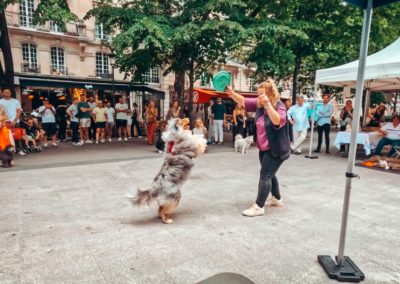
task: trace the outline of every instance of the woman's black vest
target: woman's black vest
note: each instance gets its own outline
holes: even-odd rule
[[[290,155],[290,142],[289,137],[288,122],[283,127],[279,128],[273,124],[270,118],[266,113],[264,108],[258,108],[255,115],[255,120],[256,126],[258,119],[262,116],[264,116],[264,126],[266,130],[268,140],[271,151],[272,156],[276,158],[281,158],[279,159],[286,160]],[[275,108],[277,109],[283,104],[280,100]],[[255,131],[254,134],[255,141],[257,141],[257,131]]]

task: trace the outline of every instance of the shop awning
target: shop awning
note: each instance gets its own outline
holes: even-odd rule
[[[216,97],[220,97],[223,99],[231,99],[228,95],[228,94],[224,92],[220,92],[210,89],[194,88],[193,91],[193,103],[197,104],[204,103],[208,103],[212,100],[218,98]],[[245,97],[257,97],[258,95],[257,93],[247,92],[238,92],[239,94],[244,96]]]
[[[112,90],[112,79],[84,78],[80,78],[58,77],[42,75],[38,75],[26,74],[20,73],[22,74],[17,74],[17,81],[21,87],[35,87],[58,88],[79,88],[84,89],[91,88],[97,90]],[[160,99],[165,99],[165,92],[147,85],[133,85],[128,82],[124,81],[115,81],[114,85],[116,91],[124,91],[128,92],[132,91],[141,92],[146,92],[150,93]]]

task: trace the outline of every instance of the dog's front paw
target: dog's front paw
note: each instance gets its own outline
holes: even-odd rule
[[[167,220],[163,220],[163,221],[165,224],[169,224],[173,223],[173,219],[165,219]]]

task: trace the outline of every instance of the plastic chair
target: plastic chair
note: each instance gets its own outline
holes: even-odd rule
[[[400,159],[400,146],[393,146],[393,148],[395,151],[395,153],[390,157],[396,159]]]

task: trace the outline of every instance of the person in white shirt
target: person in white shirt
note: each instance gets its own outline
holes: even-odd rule
[[[42,127],[45,132],[44,141],[45,139],[44,147],[47,147],[47,137],[51,137],[52,141],[52,145],[53,147],[57,147],[56,140],[57,128],[55,115],[56,111],[54,107],[50,104],[48,99],[46,97],[43,101],[43,106],[41,106],[38,110],[42,118]]]
[[[106,136],[109,142],[112,142],[113,129],[115,124],[115,111],[113,107],[112,108],[111,103],[109,100],[106,104],[107,119],[106,130]]]
[[[306,140],[307,132],[310,127],[308,116],[308,109],[311,107],[307,104],[304,104],[304,97],[300,95],[301,96],[297,96],[296,105],[292,106],[288,111],[288,119],[290,123],[293,127],[293,142],[291,146],[292,152],[297,155],[301,154],[301,144]]]
[[[116,126],[118,131],[118,135],[119,135],[118,141],[122,141],[123,136],[125,141],[128,141],[127,134],[127,129],[126,131],[128,116],[129,108],[127,104],[124,102],[124,98],[120,97],[122,98],[119,98],[119,103],[116,104],[115,109],[117,114],[116,117]]]
[[[15,125],[18,123],[21,113],[21,106],[19,101],[13,98],[12,99],[12,94],[11,89],[7,88],[4,88],[2,92],[2,99],[0,99],[0,103],[4,108],[7,114],[9,120],[11,120],[12,124]]]
[[[399,115],[398,113],[393,115],[393,119],[391,123],[388,123],[383,126],[380,130],[380,131],[384,136],[380,141],[377,146],[375,153],[377,155],[381,155],[382,150],[384,146],[389,145],[393,146],[392,147],[392,148],[388,155],[390,158],[395,152],[395,151],[394,147],[399,146],[400,146],[400,113]]]

